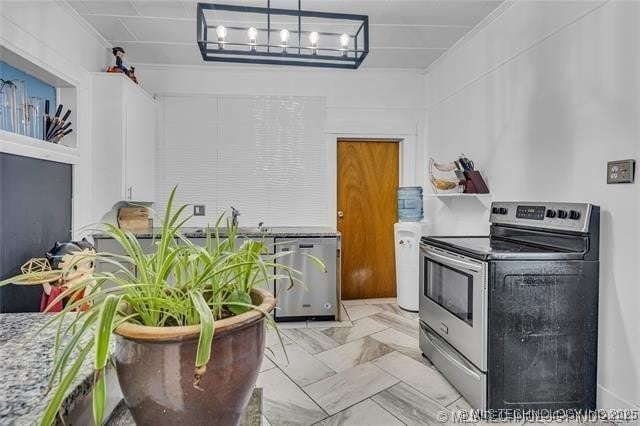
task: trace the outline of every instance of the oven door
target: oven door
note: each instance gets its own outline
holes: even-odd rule
[[[421,243],[420,284],[420,296],[419,311],[420,319],[455,349],[482,371],[486,371],[487,345],[487,280],[488,265],[489,264]]]

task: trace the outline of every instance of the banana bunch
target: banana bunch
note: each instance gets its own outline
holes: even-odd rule
[[[438,190],[444,191],[451,190],[457,187],[459,183],[451,181],[442,179],[434,179],[432,182]]]

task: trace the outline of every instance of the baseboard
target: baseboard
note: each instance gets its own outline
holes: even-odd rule
[[[640,410],[640,405],[636,405],[629,401],[627,401],[612,392],[600,385],[597,385],[597,401],[596,405],[598,409],[623,409]]]

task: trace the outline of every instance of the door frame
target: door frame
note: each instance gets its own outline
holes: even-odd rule
[[[339,140],[363,141],[379,142],[383,141],[388,142],[395,142],[399,144],[399,179],[398,186],[413,186],[416,180],[417,161],[418,161],[416,141],[417,135],[413,134],[399,133],[384,134],[344,133],[328,133],[327,138],[327,156],[328,174],[327,178],[329,194],[332,194],[328,211],[327,223],[332,227],[337,229],[338,178],[337,151]]]

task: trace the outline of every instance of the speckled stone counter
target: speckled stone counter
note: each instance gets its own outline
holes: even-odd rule
[[[239,236],[243,236],[251,238],[267,237],[274,238],[324,238],[339,237],[341,234],[334,229],[327,227],[266,227],[262,229],[254,228],[239,227],[237,232]],[[182,234],[188,238],[206,238],[206,228],[198,227],[186,227],[181,229]],[[161,228],[155,228],[148,232],[140,232],[134,234],[141,239],[148,239],[156,237],[160,234]],[[105,234],[96,233],[92,235],[94,239],[107,239],[112,237]],[[226,236],[226,228],[220,228],[218,234],[222,237]]]
[[[44,395],[53,362],[53,355],[56,327],[49,327],[36,335],[34,334],[52,318],[53,314],[31,313],[9,313],[0,315],[0,426],[22,426],[38,424],[53,394]],[[60,413],[64,418],[86,399],[93,388],[93,355],[89,354],[63,402]],[[260,426],[262,406],[262,389],[256,389],[247,409],[243,425],[248,426]],[[114,412],[108,424],[122,426],[134,425],[133,420],[122,402]],[[73,314],[69,314],[65,321],[72,321]]]
[[[48,378],[53,365],[53,350],[56,327],[49,327],[34,337],[34,333],[38,331],[46,322],[52,318],[52,314],[31,313],[15,314],[0,314],[0,425],[26,425],[37,424],[52,396],[52,392],[45,396]],[[91,392],[93,368],[90,355],[82,367],[62,405],[61,411],[63,415],[73,409],[75,401]],[[67,320],[71,321],[71,314]]]

